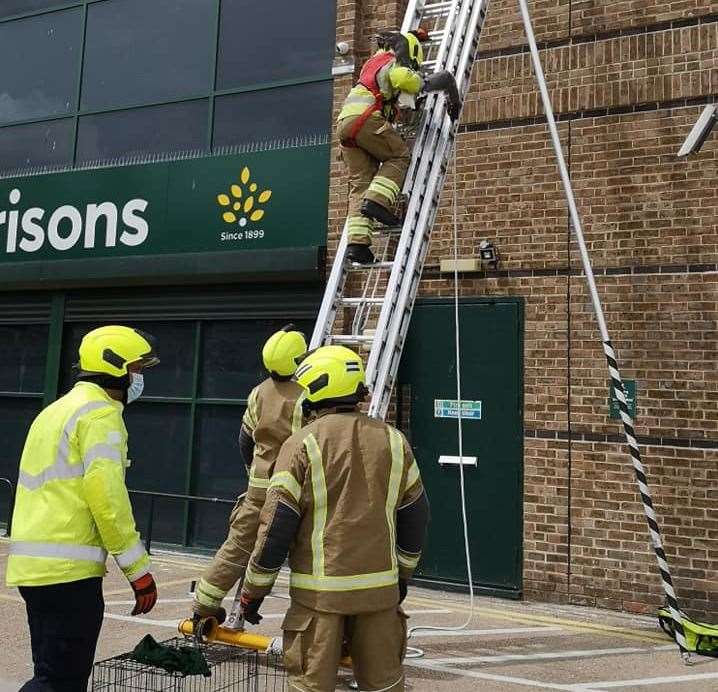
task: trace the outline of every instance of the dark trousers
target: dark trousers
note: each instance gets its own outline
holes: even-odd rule
[[[32,655],[34,666],[34,677],[21,688],[21,692],[86,692],[88,680],[91,673],[97,643],[103,619],[104,603],[101,578],[92,578],[74,582],[38,587],[20,587],[20,593],[25,601],[31,637]]]

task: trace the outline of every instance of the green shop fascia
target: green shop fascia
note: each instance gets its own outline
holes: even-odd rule
[[[126,476],[130,489],[233,499],[246,487],[246,474],[238,456],[236,438],[249,390],[264,377],[259,350],[270,333],[290,321],[310,332],[322,295],[327,227],[329,145],[308,146],[33,175],[0,180],[0,433],[4,442],[0,455],[0,477],[14,483],[25,437],[35,414],[71,387],[79,339],[98,324],[117,323],[141,327],[157,336],[161,363],[147,378],[145,395],[125,412],[133,463]],[[153,520],[155,541],[214,549],[224,537],[229,505],[158,500]],[[132,495],[139,528],[145,534],[150,521],[148,496]],[[7,484],[0,484],[0,526],[6,523],[9,506]]]

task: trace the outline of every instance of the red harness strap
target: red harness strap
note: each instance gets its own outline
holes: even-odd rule
[[[378,84],[377,77],[379,71],[396,58],[392,52],[382,52],[375,55],[366,62],[362,68],[359,78],[358,83],[368,89],[374,97],[374,103],[365,109],[358,117],[350,129],[348,137],[340,143],[346,147],[356,147],[356,137],[363,126],[371,115],[376,112],[382,111],[385,105],[384,97]]]

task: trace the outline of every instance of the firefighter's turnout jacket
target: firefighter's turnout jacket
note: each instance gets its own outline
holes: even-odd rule
[[[72,390],[42,411],[31,426],[21,459],[6,578],[8,586],[45,586],[104,576],[106,572],[105,561],[109,551],[130,582],[149,572],[150,560],[137,532],[125,481],[127,461],[127,433],[122,416],[123,405],[113,399],[97,384],[79,381]]]
[[[271,479],[266,502],[261,514],[258,539],[245,575],[244,590],[253,598],[260,598],[270,591],[287,554],[291,570],[290,587],[292,601],[315,611],[350,615],[396,608],[399,600],[398,577],[409,578],[417,564],[422,550],[428,517],[428,504],[417,465],[408,442],[398,430],[353,408],[348,410],[329,409],[287,440],[282,448]]]
[[[243,574],[256,539],[260,511],[263,506],[277,456],[282,445],[289,436],[301,428],[304,422],[302,409],[303,389],[293,381],[276,379],[269,377],[251,391],[242,423],[245,432],[252,436],[254,447],[246,496],[232,509],[228,535],[197,586],[196,599],[200,604],[213,608],[218,607],[226,594]]]

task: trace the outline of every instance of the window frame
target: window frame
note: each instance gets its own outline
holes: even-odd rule
[[[211,50],[210,83],[206,92],[194,94],[180,98],[161,100],[97,109],[81,107],[82,89],[87,31],[87,19],[89,6],[99,2],[108,2],[112,0],[74,0],[46,8],[0,18],[0,25],[27,18],[50,14],[74,8],[82,8],[80,33],[81,43],[77,59],[77,90],[75,96],[75,109],[60,115],[48,117],[22,119],[0,124],[0,128],[48,122],[70,118],[74,119],[74,123],[71,146],[72,159],[67,168],[73,169],[83,164],[78,164],[78,133],[81,116],[94,115],[131,110],[143,107],[178,104],[205,98],[209,101],[205,148],[208,153],[215,153],[217,149],[214,145],[214,125],[215,99],[219,97],[256,91],[323,82],[333,82],[332,66],[329,62],[325,73],[309,75],[294,79],[289,79],[259,83],[228,89],[217,89],[220,30],[220,0],[213,0],[213,50]],[[327,122],[331,124],[332,102],[327,104]],[[8,177],[16,173],[0,171],[0,177]],[[116,157],[107,161],[119,162]],[[327,134],[318,130],[317,134]]]

